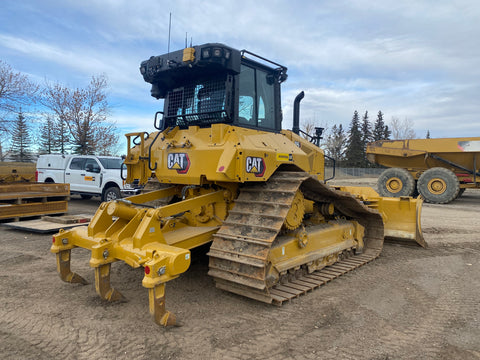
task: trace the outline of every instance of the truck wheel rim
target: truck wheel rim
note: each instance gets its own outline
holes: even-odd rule
[[[107,193],[106,198],[107,202],[108,201],[116,200],[117,198],[116,194],[112,192],[108,192],[110,193]]]
[[[387,190],[391,193],[397,193],[401,191],[403,187],[402,181],[398,178],[396,177],[392,177],[386,182],[386,186]]]
[[[438,178],[434,178],[428,182],[428,189],[430,193],[437,195],[443,194],[446,190],[447,184],[446,186],[446,182],[442,179]]]

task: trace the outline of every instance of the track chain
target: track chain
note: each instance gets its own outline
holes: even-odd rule
[[[243,185],[234,207],[218,232],[214,235],[214,239],[208,254],[210,258],[209,275],[213,276],[218,288],[268,303],[280,304],[293,298],[297,297],[365,264],[379,256],[383,245],[383,222],[381,216],[374,210],[368,208],[349,194],[332,189],[305,172],[277,172],[267,182]],[[363,253],[343,260],[310,274],[300,274],[284,283],[268,284],[267,276],[270,265],[268,261],[269,251],[280,232],[298,189],[300,189],[307,199],[320,202],[334,202],[336,209],[343,215],[356,220],[366,228],[365,249]]]

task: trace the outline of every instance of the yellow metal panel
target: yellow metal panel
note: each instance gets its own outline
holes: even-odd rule
[[[185,48],[183,51],[183,56],[182,61],[185,62],[193,62],[195,59],[195,49],[193,48]]]

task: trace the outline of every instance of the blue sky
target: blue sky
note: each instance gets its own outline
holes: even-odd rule
[[[86,87],[92,75],[105,74],[109,82],[109,101],[112,106],[111,120],[115,122],[121,133],[153,130],[153,114],[164,105],[150,96],[150,85],[144,82],[139,72],[139,62],[167,51],[169,14],[172,12],[171,50],[184,48],[186,32],[194,44],[221,42],[239,49],[247,49],[288,67],[289,78],[283,85],[282,102],[284,114],[283,128],[291,128],[293,98],[303,89],[306,95],[301,108],[302,121],[315,121],[317,125],[331,127],[338,123],[347,128],[355,109],[362,115],[368,109],[371,121],[375,120],[377,112],[381,110],[387,123],[394,117],[410,120],[418,137],[425,137],[428,129],[433,137],[480,136],[480,103],[478,99],[480,91],[480,1],[409,1],[387,0],[376,2],[369,0],[343,1],[274,1],[232,0],[213,1],[113,0],[95,1],[1,0],[0,5],[0,59],[39,82],[56,81],[72,87]]]

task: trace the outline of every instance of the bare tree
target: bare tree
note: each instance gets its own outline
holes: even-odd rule
[[[22,74],[13,70],[11,66],[0,60],[0,136],[1,136],[13,129],[13,125],[16,120],[16,116],[19,112],[19,108],[23,106],[24,108],[29,106],[35,102],[38,90],[38,86],[29,80],[28,76]],[[0,156],[2,155],[0,146]]]
[[[107,122],[107,116],[110,110],[106,95],[107,81],[105,76],[102,75],[97,77],[93,76],[87,88],[81,88],[73,89],[57,84],[46,84],[44,93],[42,99],[42,104],[52,111],[56,117],[57,124],[66,124],[71,137],[75,152],[81,154],[91,154],[101,152],[106,153],[109,145],[115,146],[118,138],[115,133],[116,127],[112,124]]]
[[[315,129],[316,125],[314,121],[310,120],[307,120],[301,123],[301,130],[304,132],[300,135],[304,138],[308,140],[309,138],[309,136],[307,135],[313,136],[315,133]]]
[[[332,128],[331,132],[326,139],[326,143],[325,150],[328,156],[332,157],[337,162],[344,160],[347,142],[347,137],[344,131],[342,124],[338,125],[340,126],[334,125]]]
[[[392,117],[390,126],[389,130],[391,131],[391,136],[393,140],[402,139],[412,139],[416,138],[416,134],[413,128],[413,122],[406,117],[402,122],[398,117]]]

